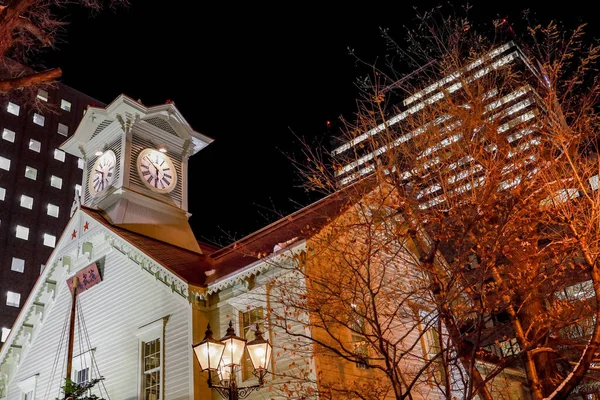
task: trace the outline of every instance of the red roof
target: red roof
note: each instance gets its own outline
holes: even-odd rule
[[[273,253],[276,245],[288,242],[293,239],[306,239],[316,234],[333,218],[338,215],[355,198],[351,194],[361,194],[361,190],[351,191],[350,187],[365,187],[354,184],[342,191],[336,192],[265,227],[229,245],[219,249],[203,242],[198,242],[204,254],[199,254],[113,225],[106,219],[101,211],[82,206],[82,210],[104,226],[171,271],[190,284],[200,286],[205,286],[237,271],[258,260],[263,256]],[[206,271],[211,271],[207,277]]]

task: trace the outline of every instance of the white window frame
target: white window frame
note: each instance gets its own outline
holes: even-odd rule
[[[83,170],[85,166],[85,160],[82,158],[78,158],[78,168]]]
[[[37,140],[33,139],[31,139],[29,140],[29,144],[28,146],[29,150],[39,153],[41,152],[41,142]]]
[[[66,153],[63,151],[59,149],[55,149],[54,152],[54,159],[60,161],[60,162],[64,162],[66,158]]]
[[[265,286],[257,284],[255,288],[245,293],[241,293],[226,302],[234,308],[233,317],[226,320],[221,321],[221,329],[223,332],[223,337],[230,319],[231,319],[240,337],[244,334],[240,330],[243,325],[242,314],[256,308],[263,308],[264,317],[265,319],[261,328],[265,338],[271,339],[271,335],[269,323],[267,316],[267,294]],[[238,368],[236,378],[238,382],[244,382],[244,384],[251,385],[258,382],[258,378],[254,376],[244,377],[241,368]],[[273,352],[267,368],[273,372],[274,364],[273,365]]]
[[[11,266],[11,270],[17,272],[24,273],[25,261],[26,260],[22,259],[16,257],[12,257]]]
[[[30,228],[19,225],[17,225],[16,230],[15,236],[20,239],[24,240],[28,240],[29,233],[29,229]]]
[[[20,106],[14,103],[10,102],[8,102],[7,107],[7,112],[16,116],[18,116],[20,112]]]
[[[21,392],[19,399],[22,400],[34,400],[36,397],[36,391],[37,381],[39,374],[36,374],[32,376],[19,382],[18,386]]]
[[[11,160],[0,156],[0,168],[1,170],[10,171]]]
[[[4,201],[5,199],[6,193],[6,189],[2,187],[0,187],[0,201]]]
[[[47,103],[49,96],[48,92],[42,89],[38,89],[38,92],[36,97],[41,100]]]
[[[164,336],[166,323],[169,317],[167,316],[150,323],[139,328],[136,335],[138,339],[138,399],[144,399],[144,386],[143,356],[144,358],[143,348],[144,342],[149,342],[156,339],[160,339],[160,365],[159,369],[160,373],[160,388],[159,399],[164,400],[164,364],[165,358],[164,351],[165,345]]]
[[[16,135],[16,132],[6,128],[4,128],[2,134],[2,139],[7,141],[11,143],[14,143]]]
[[[52,175],[51,178],[51,183],[50,181],[51,186],[58,189],[62,189],[62,178]]]
[[[58,123],[57,133],[64,136],[68,136],[69,127],[67,125],[60,123]]]
[[[33,180],[37,180],[37,169],[29,166],[26,166],[25,170],[25,174],[24,176],[28,178]],[[29,172],[29,176],[28,174]]]
[[[20,202],[20,206],[27,209],[31,210],[33,208],[34,200],[32,197],[25,195],[21,195]]]
[[[9,334],[10,336],[11,329],[9,328],[3,327],[1,330],[0,339],[0,343],[5,343],[8,338]]]
[[[68,100],[62,99],[61,98],[61,103],[60,108],[65,111],[70,112],[72,104]]]
[[[94,378],[94,353],[96,348],[89,350],[82,353],[73,357],[72,364],[71,380],[75,383],[82,384],[77,379],[79,371],[81,371],[85,369],[89,369],[87,377],[87,382]]]
[[[51,216],[55,218],[58,218],[60,211],[60,207],[50,203],[47,206],[47,215]]]
[[[20,307],[20,304],[21,294],[16,292],[8,291],[7,290],[6,300],[6,304],[7,306],[16,307]],[[13,298],[11,301],[11,297]]]
[[[43,238],[43,245],[49,247],[54,248],[56,245],[56,237],[53,235],[46,233],[44,233]]]
[[[34,113],[33,117],[32,119],[34,124],[38,125],[43,127],[45,123],[45,117],[42,115],[38,113]]]

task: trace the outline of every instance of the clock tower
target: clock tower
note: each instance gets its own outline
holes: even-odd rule
[[[122,94],[105,108],[89,107],[74,135],[60,147],[66,152],[85,160],[80,204],[102,210],[109,221],[116,226],[199,253],[200,249],[188,223],[188,159],[212,142],[211,138],[194,131],[172,103],[150,107],[145,106]]]

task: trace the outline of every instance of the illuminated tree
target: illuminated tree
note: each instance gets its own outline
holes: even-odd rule
[[[10,61],[11,59],[26,66],[31,56],[38,53],[42,48],[54,47],[57,33],[66,23],[55,14],[60,8],[72,4],[76,4],[94,11],[98,11],[105,7],[111,7],[128,4],[127,0],[79,0],[75,1],[63,0],[5,0],[0,3],[0,57],[2,64],[0,79],[0,94],[9,92],[15,89],[20,89],[53,82],[61,76],[62,72],[60,68],[53,68],[38,72],[27,69]]]
[[[423,14],[403,45],[398,45],[383,31],[392,51],[385,68],[373,68],[373,77],[362,81],[363,94],[355,120],[345,122],[341,145],[328,154],[321,149],[304,148],[309,164],[302,169],[308,188],[347,197],[346,207],[323,228],[314,226],[305,253],[295,258],[292,273],[274,283],[271,323],[292,337],[302,338],[306,352],[331,371],[324,358],[363,366],[374,373],[356,374],[339,381],[320,379],[322,395],[364,399],[427,397],[499,398],[503,397],[564,398],[597,392],[598,371],[600,276],[600,200],[598,192],[599,79],[595,75],[600,47],[585,40],[582,27],[569,32],[553,23],[544,26],[529,24],[519,38],[505,20],[495,21],[491,36],[477,32],[467,18],[443,15],[437,11]],[[408,65],[417,72],[401,76],[395,65]],[[529,392],[517,390],[520,379]]]

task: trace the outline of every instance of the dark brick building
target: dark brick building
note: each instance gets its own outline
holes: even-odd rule
[[[84,162],[59,150],[59,145],[74,133],[88,105],[101,103],[65,85],[58,84],[53,87],[38,91],[37,101],[42,107],[34,107],[32,102],[24,103],[19,93],[0,100],[0,323],[1,341],[3,342],[29,293],[43,268],[69,218],[76,191],[80,190]]]

